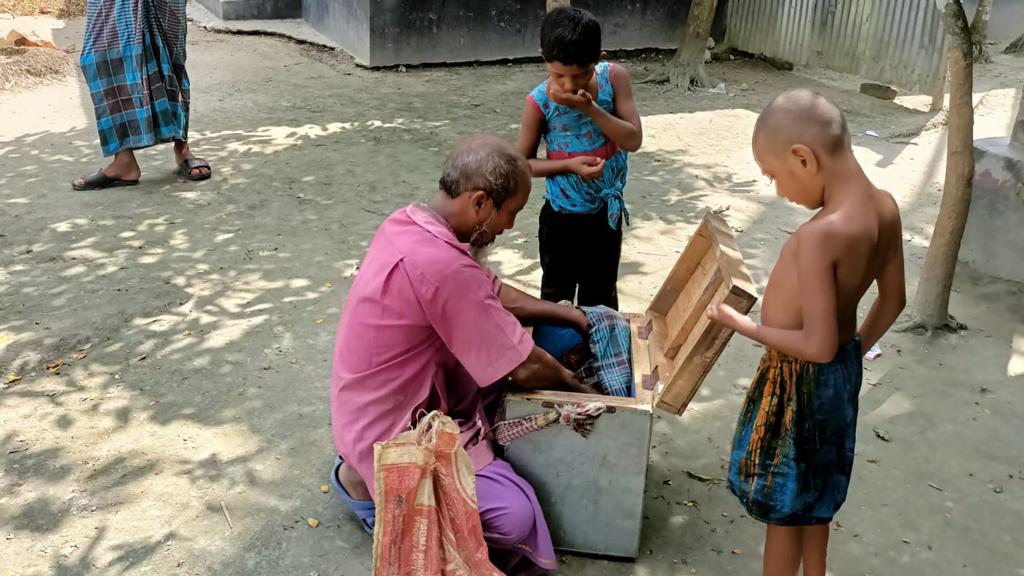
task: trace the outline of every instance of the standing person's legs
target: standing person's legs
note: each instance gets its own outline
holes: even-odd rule
[[[826,576],[827,550],[830,532],[828,524],[807,526],[802,528],[802,542],[803,576]]]
[[[73,180],[72,185],[76,190],[84,190],[136,183],[141,176],[141,169],[134,154],[134,150],[128,149],[116,153],[110,163],[95,174],[79,176]]]
[[[514,576],[540,574],[558,568],[557,561],[545,519],[532,487],[514,471],[508,463],[496,458],[492,463],[476,473],[478,505],[485,539],[491,552],[492,562],[505,573]]]
[[[764,550],[764,561],[763,568],[765,576],[795,576],[802,563],[804,576],[826,576],[826,561],[829,532],[829,524],[802,526],[782,526],[768,524]]]
[[[135,184],[142,174],[133,152],[161,143],[175,142],[175,157],[180,175],[194,181],[210,177],[210,163],[193,155],[186,144],[190,103],[189,80],[185,69],[186,9],[184,0],[142,0],[138,2],[90,2],[80,64],[92,96],[102,154],[115,157],[107,166],[93,174],[74,179],[71,186],[78,190],[91,190]]]
[[[617,281],[623,233],[621,219],[618,228],[614,229],[608,224],[606,209],[602,208],[597,213],[587,216],[582,230],[578,231],[580,236],[587,239],[588,248],[580,256],[579,292],[577,304],[581,306],[592,306],[603,305],[618,311]]]
[[[209,163],[204,159],[196,157],[191,151],[187,142],[182,140],[175,140],[174,145],[174,152],[176,165],[179,166],[179,174],[191,180],[201,180],[209,177],[212,169]]]
[[[575,233],[575,220],[580,216],[573,214],[562,214],[553,209],[549,203],[545,202],[540,214],[539,230],[540,260],[542,269],[541,298],[548,301],[557,302],[564,300],[575,302],[577,282],[577,260],[581,256],[574,249],[579,241]]]
[[[187,140],[191,107],[191,86],[186,67],[187,52],[186,48],[187,22],[185,3],[180,0],[148,0],[159,6],[167,4],[167,23],[161,27],[161,37],[172,63],[166,74],[174,80],[167,83],[168,90],[167,99],[171,104],[170,109],[175,111],[174,121],[168,123],[173,129],[159,136],[161,141],[173,140],[175,161],[179,175],[190,180],[203,180],[210,177],[212,169],[209,163],[204,159],[196,157],[191,151]]]
[[[803,540],[802,535],[803,528],[798,526],[782,526],[768,524],[764,549],[763,572],[764,576],[795,576],[800,565],[801,561]]]

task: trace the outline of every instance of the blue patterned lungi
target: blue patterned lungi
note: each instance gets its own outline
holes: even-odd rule
[[[190,95],[188,78],[185,68],[186,13],[185,0],[88,0],[86,32],[79,64],[90,89],[103,155],[109,156],[121,151],[138,149],[172,141],[187,139]]]
[[[740,414],[733,442],[728,479],[729,487],[752,517],[769,524],[795,526],[829,524],[845,501],[853,467],[859,392],[862,380],[861,340],[857,338],[840,347],[834,360],[825,364],[808,363],[770,349],[763,357]]]

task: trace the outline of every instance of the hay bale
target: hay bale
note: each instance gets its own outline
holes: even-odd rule
[[[21,88],[35,86],[65,78],[76,73],[77,67],[74,57],[62,51],[44,48],[12,47],[0,48],[0,89]]]
[[[17,16],[52,15],[64,19],[80,17],[86,14],[86,0],[0,0],[0,13],[11,13]]]

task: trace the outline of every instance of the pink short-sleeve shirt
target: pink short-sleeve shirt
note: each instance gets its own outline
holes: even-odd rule
[[[412,205],[392,213],[379,228],[347,296],[338,326],[332,376],[332,429],[337,452],[360,473],[374,495],[373,444],[387,440],[408,429],[422,415],[432,410],[441,410],[461,424],[473,421],[481,411],[481,389],[506,376],[525,360],[534,346],[531,337],[499,301],[500,280],[471,257],[468,245],[458,241],[451,229],[425,206]]]

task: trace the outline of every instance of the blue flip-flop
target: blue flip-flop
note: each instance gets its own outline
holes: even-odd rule
[[[375,503],[371,500],[356,500],[349,495],[338,479],[338,471],[344,462],[341,456],[337,456],[335,463],[331,471],[329,483],[334,491],[351,510],[356,516],[367,533],[372,535],[375,523]]]

